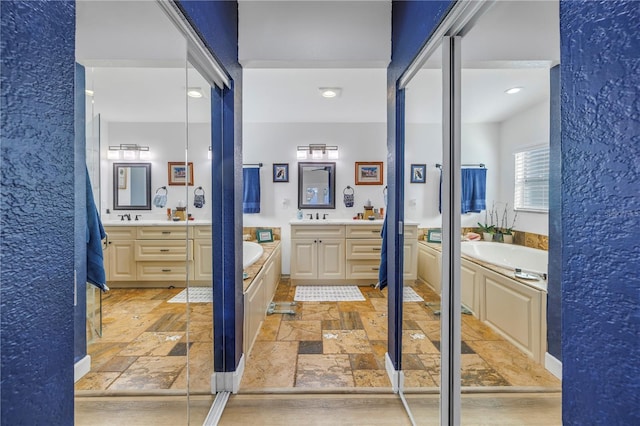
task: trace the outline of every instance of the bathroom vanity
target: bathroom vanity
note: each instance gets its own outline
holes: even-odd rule
[[[211,225],[203,221],[186,226],[186,222],[147,221],[143,222],[118,222],[105,225],[105,230],[107,234],[104,264],[109,287],[116,288],[164,287],[168,285],[185,286],[187,277],[192,285],[211,283],[212,277],[212,256]]]
[[[364,285],[375,284],[378,280],[382,242],[380,234],[383,220],[295,220],[291,222],[291,285],[313,284],[318,285],[355,284]],[[404,280],[415,280],[417,276],[417,223],[409,223],[404,226]]]

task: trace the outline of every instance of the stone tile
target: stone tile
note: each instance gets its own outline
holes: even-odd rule
[[[321,322],[321,326],[322,330],[329,330],[340,329],[341,327],[341,323],[339,319],[335,320],[324,320]]]
[[[340,320],[340,313],[337,304],[335,303],[304,302],[299,308],[301,311],[301,320],[317,320],[321,321],[328,320]]]
[[[324,354],[344,354],[371,353],[371,348],[367,336],[364,330],[326,330],[322,331],[323,347]]]
[[[322,341],[301,341],[299,343],[298,354],[323,354],[323,346]]]
[[[364,328],[358,312],[340,312],[340,329],[345,330],[355,330]]]
[[[108,387],[108,390],[132,390],[169,389],[180,373],[186,367],[186,357],[180,357],[151,356],[147,357],[140,357]]]
[[[433,387],[437,387],[436,383],[431,375],[427,371],[423,370],[404,370],[404,381],[405,387],[411,388],[420,387],[418,388]]]
[[[368,301],[359,301],[341,302],[337,302],[338,310],[341,312],[366,312],[375,310],[373,305],[371,301],[367,300]]]
[[[132,341],[142,333],[157,320],[157,316],[150,314],[143,315],[129,314],[117,314],[103,317],[103,334],[99,341],[100,343],[111,342],[125,342]]]
[[[277,336],[277,341],[292,341],[315,340],[322,340],[321,321],[286,321],[282,320]]]
[[[371,352],[366,354],[353,354],[349,355],[352,370],[377,370],[379,367],[375,357]]]
[[[388,340],[388,317],[386,312],[365,312],[360,314],[361,321],[369,339],[372,340]]]
[[[274,342],[266,341],[256,341],[253,346],[252,350],[247,359],[244,373],[241,384],[241,389],[262,388],[272,388],[293,387],[296,373],[296,362],[298,355],[298,342],[290,342],[278,341]]]
[[[159,319],[146,330],[148,332],[161,332],[186,331],[186,314],[181,314],[170,313],[161,315]]]
[[[76,382],[74,386],[75,390],[106,390],[113,381],[117,379],[120,374],[119,372],[89,372],[77,382]]]
[[[185,342],[178,342],[171,350],[167,355],[168,356],[187,356],[187,343]],[[189,343],[189,349],[193,345],[193,341]]]
[[[197,342],[190,347],[189,356],[189,388],[191,392],[211,392],[211,375],[213,372],[213,348],[211,343]],[[187,368],[185,368],[180,373],[172,385],[170,389],[186,389]]]
[[[438,353],[439,351],[421,330],[403,330],[402,339],[402,354],[415,354],[434,353]]]
[[[330,387],[352,387],[355,385],[348,355],[299,355],[298,358],[295,387],[317,388]]]
[[[424,332],[430,340],[435,341],[440,341],[440,321],[415,321]]]
[[[353,375],[356,388],[357,387],[365,387],[369,388],[373,387],[378,388],[390,388],[392,386],[387,373],[385,370],[353,370]]]
[[[421,329],[417,321],[409,320],[404,320],[403,323],[402,328],[406,330],[419,330]]]
[[[273,314],[271,315],[267,315],[262,325],[257,337],[257,340],[268,341],[276,341],[278,332],[282,319],[283,315],[279,314]]]
[[[189,325],[189,342],[213,342],[213,324],[211,323],[191,322]],[[182,342],[186,342],[186,332],[183,337]]]
[[[388,350],[388,344],[386,340],[382,340],[378,341],[371,340],[370,343],[372,350],[372,352],[378,364],[378,369],[386,369],[385,360],[385,355]]]
[[[379,299],[372,299],[369,301],[372,305],[375,311],[378,312],[385,312],[385,314],[388,310],[388,300],[385,298],[381,298]]]
[[[463,340],[468,341],[480,340],[503,341],[500,335],[494,331],[488,326],[484,324],[478,319],[470,315],[462,315],[462,336]]]
[[[364,296],[368,299],[378,299],[385,298],[385,295],[379,289],[368,286],[366,287],[363,286],[359,287]]]
[[[461,344],[461,354],[476,354],[473,350],[466,342],[462,341]],[[440,351],[440,341],[438,340],[433,340],[432,342],[436,348]]]
[[[96,368],[92,368],[93,371],[100,372],[122,372],[126,370],[131,364],[137,360],[137,356],[115,356]],[[93,364],[93,358],[92,361]]]
[[[183,337],[184,333],[180,332],[144,332],[119,353],[120,356],[167,356],[179,340]]]
[[[461,365],[462,369],[461,374],[461,382],[462,386],[509,386],[509,383],[502,377],[485,361],[477,354],[463,354],[461,357]]]
[[[420,370],[425,369],[419,357],[415,354],[402,354],[402,370]]]
[[[542,365],[536,363],[525,355],[512,345],[505,341],[470,341],[468,343],[480,357],[484,360],[501,376],[505,379],[513,386],[534,386],[553,387],[558,388],[561,384],[559,380],[545,369]]]
[[[408,302],[403,304],[404,311],[403,316],[403,320],[411,320],[418,321],[433,320],[435,319],[433,313],[424,306],[424,302]]]
[[[92,370],[95,371],[114,357],[118,355],[120,351],[127,347],[127,342],[99,342],[88,345],[87,352],[91,357],[91,362]]]

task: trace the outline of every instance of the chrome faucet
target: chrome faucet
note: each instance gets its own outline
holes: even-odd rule
[[[309,216],[310,221],[312,218],[313,220],[313,215],[312,214],[308,214]]]
[[[326,219],[328,214],[326,213],[324,213],[323,216],[323,220],[325,220]]]
[[[319,214],[317,211],[316,216],[317,221],[319,218]]]
[[[140,215],[136,214],[135,217],[135,221],[138,221],[141,217],[142,219],[142,215]]]

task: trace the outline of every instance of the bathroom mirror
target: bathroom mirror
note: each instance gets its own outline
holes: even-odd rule
[[[298,208],[301,209],[335,209],[335,162],[328,163],[304,162],[298,163]]]
[[[113,163],[113,178],[114,210],[151,210],[151,163]]]

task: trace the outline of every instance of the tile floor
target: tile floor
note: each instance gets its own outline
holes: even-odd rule
[[[359,287],[367,300],[360,302],[299,302],[296,315],[275,314],[267,316],[251,352],[246,358],[246,365],[240,391],[257,392],[286,388],[327,390],[334,388],[390,388],[384,357],[387,350],[387,293],[368,287]],[[92,358],[92,370],[76,384],[76,390],[102,392],[178,390],[186,390],[186,305],[166,303],[181,289],[113,289],[103,297],[103,336],[90,344],[88,350]],[[537,387],[555,391],[560,390],[560,382],[540,365],[535,363],[472,316],[463,315],[462,374],[463,386],[484,386]],[[439,384],[439,319],[430,303],[437,304],[439,297],[424,284],[414,284],[413,288],[426,302],[406,302],[403,326],[403,364],[407,389],[436,388]],[[195,303],[190,306],[189,350],[190,368],[190,392],[195,393],[209,393],[212,367],[212,306],[208,303]],[[292,301],[296,290],[284,279],[278,286],[274,301]]]

